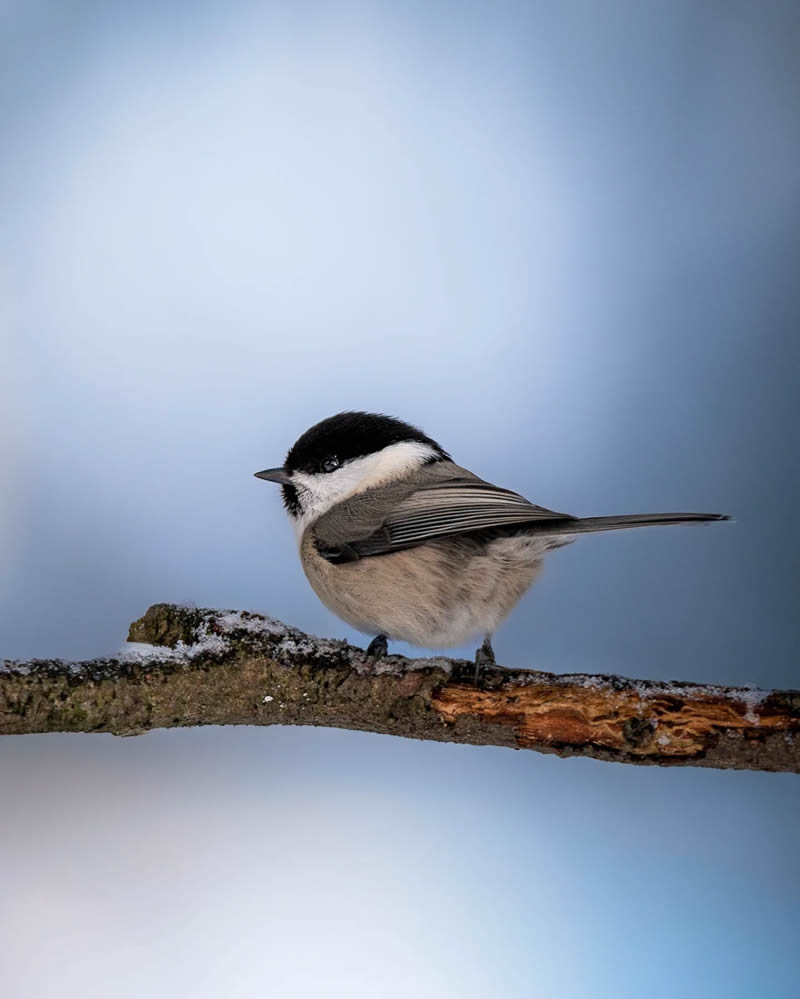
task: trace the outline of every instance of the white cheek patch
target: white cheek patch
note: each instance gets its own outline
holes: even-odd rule
[[[308,525],[341,501],[353,495],[409,473],[424,464],[437,453],[431,446],[417,442],[401,442],[389,446],[378,452],[350,461],[332,473],[321,473],[313,474],[297,471],[292,474],[292,483],[297,487],[300,510],[293,518],[295,530],[299,542]]]

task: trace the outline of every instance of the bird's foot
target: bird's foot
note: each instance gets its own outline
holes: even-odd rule
[[[475,659],[475,668],[474,681],[476,688],[479,683],[479,677],[480,671],[483,666],[493,666],[497,664],[491,642],[491,636],[486,636],[480,648],[476,650]]]
[[[366,655],[376,661],[387,655],[388,651],[388,637],[384,634],[379,634],[370,642],[366,650]]]

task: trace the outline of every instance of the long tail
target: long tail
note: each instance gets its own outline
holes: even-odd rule
[[[624,529],[639,527],[700,523],[732,520],[730,516],[721,514],[701,513],[687,513],[666,513],[638,514],[582,518],[560,521],[542,521],[536,526],[550,534],[573,534]]]

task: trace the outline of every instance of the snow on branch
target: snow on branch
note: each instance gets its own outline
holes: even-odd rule
[[[444,658],[416,659],[393,656],[375,662],[347,642],[314,638],[261,615],[156,604],[131,626],[127,645],[117,658],[72,663],[53,659],[0,664],[0,735],[68,731],[134,735],[158,728],[230,724],[327,726],[449,742],[500,746],[632,764],[685,765],[800,773],[800,691],[773,691],[627,679],[616,676],[562,675],[538,671],[484,667],[478,685],[474,684],[472,663]]]

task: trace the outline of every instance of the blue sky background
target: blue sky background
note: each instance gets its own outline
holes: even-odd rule
[[[689,507],[735,513],[735,525],[590,537],[556,554],[494,643],[501,663],[763,686],[799,686],[797,488],[800,145],[796,3],[126,4],[41,0],[0,5],[0,460],[0,655],[86,657],[113,653],[144,608],[162,599],[265,611],[312,632],[364,641],[320,606],[303,578],[276,491],[252,478],[312,422],[343,408],[381,409],[419,423],[462,463],[544,505],[586,515]],[[157,732],[135,739],[77,735],[11,738],[0,743],[0,925],[8,996],[443,996],[563,997],[794,996],[798,975],[800,785],[793,775],[642,769],[483,748],[426,744],[346,732],[278,728]]]

